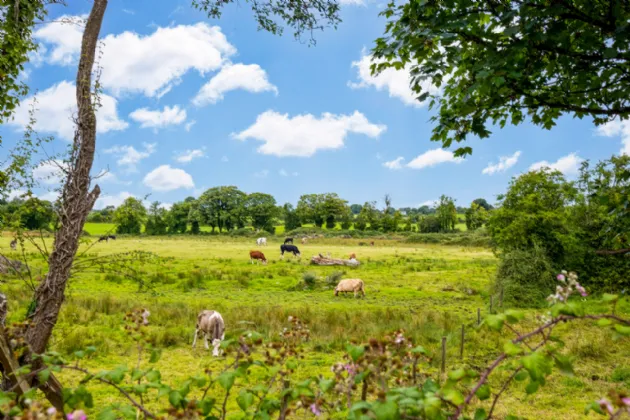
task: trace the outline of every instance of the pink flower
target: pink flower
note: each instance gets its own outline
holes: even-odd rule
[[[576,288],[581,295],[581,296],[586,297],[587,295],[587,293],[584,287],[578,284],[576,287]]]
[[[611,403],[605,399],[602,399],[598,401],[598,403],[602,409],[604,409],[609,412],[608,413],[612,415],[615,412]]]
[[[49,407],[46,412],[48,416],[53,416],[55,415],[57,411],[55,407]]]
[[[559,274],[558,276],[557,274],[557,280],[563,282],[567,279],[566,278],[563,274]]]
[[[355,374],[355,368],[353,364],[346,364],[344,367],[344,368],[350,376]]]
[[[67,420],[87,420],[87,417],[85,413],[81,410],[78,410],[74,412],[67,415]]]
[[[311,404],[309,408],[310,408],[311,412],[316,416],[320,416],[322,413],[320,409],[319,408],[316,403],[312,403],[314,404]]]
[[[630,397],[625,397],[621,399],[622,403],[627,406],[630,407]]]

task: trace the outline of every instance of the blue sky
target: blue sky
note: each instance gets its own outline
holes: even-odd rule
[[[467,205],[475,198],[484,197],[491,201],[506,188],[509,179],[531,168],[550,164],[572,177],[581,159],[600,160],[622,151],[630,154],[630,124],[615,122],[597,130],[590,121],[563,117],[552,131],[545,131],[528,123],[495,131],[488,140],[470,139],[474,154],[461,162],[429,140],[431,132],[430,110],[411,99],[406,71],[390,71],[375,79],[366,71],[373,41],[383,33],[384,20],[378,16],[382,3],[357,0],[342,4],[340,28],[316,34],[316,47],[295,41],[290,30],[281,37],[258,31],[247,5],[227,7],[221,20],[210,20],[190,6],[190,1],[110,0],[102,31],[103,106],[99,112],[99,131],[94,172],[109,171],[98,182],[104,192],[96,207],[120,203],[126,196],[148,197],[169,204],[217,185],[236,185],[244,191],[273,193],[279,203],[296,202],[301,194],[335,192],[352,203],[380,200],[388,192],[396,207],[417,206],[445,194],[455,197],[458,205]],[[38,97],[38,132],[57,137],[46,148],[46,155],[63,152],[72,136],[71,110],[81,25],[67,21],[88,13],[91,2],[71,0],[68,6],[52,6],[49,19],[66,21],[38,25],[36,35],[43,47],[34,55],[23,76]],[[19,138],[28,115],[30,97],[24,101],[13,122],[0,129],[6,148]],[[44,164],[34,172],[41,180],[40,197],[53,198],[56,184],[54,165]]]

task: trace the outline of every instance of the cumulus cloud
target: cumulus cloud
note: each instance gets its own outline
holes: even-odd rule
[[[36,121],[34,127],[36,131],[43,133],[53,133],[66,140],[73,140],[75,128],[72,118],[76,111],[76,89],[74,84],[68,81],[62,81],[41,92],[22,101],[16,110],[13,120],[8,121],[8,124],[23,128],[30,123],[30,111],[34,106],[36,110],[35,115]],[[100,98],[102,106],[97,111],[97,131],[101,133],[124,130],[128,127],[128,123],[118,118],[117,110],[117,100],[103,93]]]
[[[191,175],[181,169],[173,168],[169,165],[161,165],[150,172],[144,177],[143,184],[155,191],[170,191],[181,188],[190,189],[194,188],[194,183]]]
[[[42,42],[53,46],[49,52],[45,47],[39,52],[46,55],[44,57],[40,56],[39,59],[42,59],[52,64],[67,65],[72,65],[76,63],[80,50],[83,32],[87,15],[73,16],[67,15],[63,15],[53,22],[43,25],[33,34],[34,38]]]
[[[136,171],[136,164],[142,160],[148,157],[155,152],[156,143],[143,143],[144,150],[139,151],[132,146],[128,145],[116,146],[105,150],[103,153],[112,154],[118,157],[117,164],[120,166],[125,166],[130,171]]]
[[[399,157],[391,161],[385,162],[383,164],[384,167],[394,170],[398,170],[403,168],[402,162],[405,160],[404,157]]]
[[[191,122],[186,123],[185,128],[185,129],[188,133],[195,124],[196,124],[196,120],[189,121]]]
[[[204,150],[202,149],[195,149],[191,150],[189,149],[182,153],[178,154],[175,158],[176,161],[182,163],[188,163],[197,158],[205,157],[206,155]]]
[[[365,0],[340,0],[339,4],[340,3],[342,5],[350,5],[361,6],[365,6]]]
[[[531,171],[535,171],[547,168],[552,170],[556,170],[561,172],[565,175],[577,175],[579,171],[580,165],[583,159],[574,153],[568,155],[560,158],[555,162],[542,161],[532,164],[529,169]]]
[[[224,98],[224,93],[234,90],[244,90],[253,93],[259,93],[267,91],[274,92],[277,96],[278,92],[277,87],[270,83],[266,73],[259,65],[255,64],[246,65],[241,63],[237,64],[229,64],[225,66],[203,86],[193,100],[193,105],[200,106],[216,103]]]
[[[417,94],[411,89],[410,84],[411,78],[409,65],[400,70],[389,68],[377,75],[373,76],[370,69],[372,62],[372,56],[368,54],[363,50],[360,60],[352,62],[352,67],[357,68],[357,73],[358,81],[347,83],[352,89],[370,88],[374,88],[379,91],[383,90],[388,92],[389,96],[401,100],[405,105],[421,107],[427,104],[427,101],[421,102],[417,100]],[[427,91],[432,94],[438,93],[440,89],[432,84],[428,81],[423,81],[421,84],[423,92]]]
[[[512,167],[517,163],[519,158],[521,154],[521,151],[516,151],[513,155],[509,156],[502,156],[499,158],[499,162],[495,164],[489,163],[487,167],[482,170],[482,174],[492,175],[496,173],[504,172],[508,169]]]
[[[425,206],[432,207],[436,207],[439,201],[440,200],[428,200],[423,202],[418,206],[420,207]]]
[[[119,207],[123,203],[125,199],[132,197],[136,197],[134,195],[126,191],[123,191],[112,195],[108,194],[104,194],[99,197],[95,203],[94,208],[95,209],[99,210],[109,206]]]
[[[236,50],[229,42],[218,26],[211,26],[205,23],[199,23],[194,25],[182,25],[166,27],[159,27],[150,35],[142,35],[128,31],[118,34],[111,34],[102,39],[103,43],[102,58],[100,62],[102,69],[101,83],[107,89],[112,91],[117,96],[125,92],[142,93],[150,97],[159,97],[169,91],[188,71],[195,70],[201,74],[217,70],[225,64],[229,56],[235,54]],[[36,33],[37,38],[53,48],[49,54],[45,55],[45,60],[51,63],[69,65],[75,62],[80,51],[82,30],[70,29],[65,24],[54,22],[42,26]]]
[[[428,151],[418,156],[407,164],[406,166],[413,169],[422,169],[428,167],[432,167],[442,163],[459,163],[463,162],[463,158],[456,158],[452,152],[440,148],[436,148]]]
[[[311,114],[298,115],[294,117],[269,110],[258,116],[254,124],[242,132],[231,134],[234,138],[242,141],[251,138],[265,143],[257,149],[259,153],[283,157],[290,156],[308,157],[313,155],[319,150],[331,150],[338,149],[344,146],[344,141],[349,133],[363,134],[371,138],[376,138],[387,129],[385,125],[371,123],[362,113],[356,111],[351,115],[340,115],[325,113],[319,118]]]
[[[156,130],[173,125],[181,125],[186,119],[187,115],[186,110],[178,108],[180,107],[176,105],[172,107],[165,106],[163,110],[150,110],[147,108],[141,108],[134,111],[129,115],[130,118],[139,123],[141,128],[152,128]]]
[[[628,120],[621,121],[617,119],[596,128],[596,133],[601,136],[612,137],[621,137],[622,143],[622,147],[619,153],[623,155],[630,155],[630,121]]]

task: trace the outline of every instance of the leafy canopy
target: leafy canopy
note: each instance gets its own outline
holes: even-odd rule
[[[471,134],[482,138],[490,136],[489,125],[497,124],[502,127],[509,122],[517,126],[528,115],[534,123],[549,130],[563,113],[570,113],[578,117],[592,116],[596,125],[604,124],[614,117],[630,118],[630,98],[627,93],[630,89],[630,2],[614,0],[411,0],[402,4],[392,1],[381,14],[388,19],[384,37],[377,39],[373,54],[373,72],[378,73],[388,68],[400,69],[407,66],[411,69],[411,87],[421,101],[429,99],[429,83],[442,88],[441,95],[432,97],[430,104],[439,110],[431,139],[449,147],[453,141],[462,142]],[[456,150],[458,156],[473,152],[469,146]]]

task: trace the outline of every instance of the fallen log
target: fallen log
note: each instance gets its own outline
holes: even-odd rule
[[[313,256],[311,259],[311,264],[315,265],[326,266],[333,266],[337,265],[346,266],[356,267],[360,265],[360,263],[358,260],[354,259],[347,260],[330,258],[325,257],[321,256]]]

